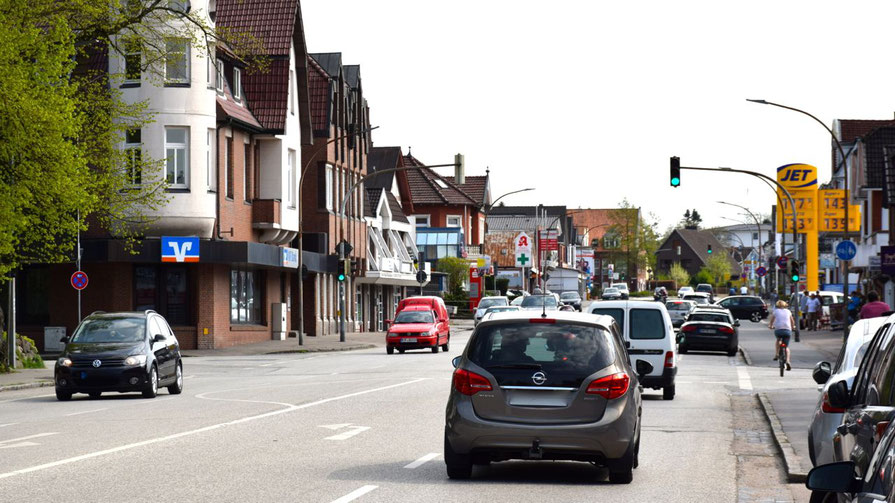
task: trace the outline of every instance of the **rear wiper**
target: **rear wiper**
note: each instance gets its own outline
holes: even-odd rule
[[[484,368],[488,369],[526,369],[539,370],[543,367],[539,364],[533,363],[519,363],[515,364],[503,364],[488,366]]]

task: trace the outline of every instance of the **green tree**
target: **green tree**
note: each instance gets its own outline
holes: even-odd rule
[[[445,257],[438,260],[436,267],[437,271],[445,273],[448,279],[448,288],[449,294],[453,297],[461,296],[465,291],[465,284],[469,276],[469,262],[464,259],[455,257]]]
[[[610,249],[610,258],[616,266],[616,270],[625,273],[627,278],[636,278],[639,271],[645,271],[648,267],[655,270],[656,262],[655,254],[660,243],[657,228],[657,218],[650,213],[649,220],[644,218],[640,209],[624,198],[617,210],[610,213],[611,225],[607,231],[603,242],[617,245]]]
[[[691,279],[690,283],[693,287],[701,283],[705,283],[709,284],[713,283],[713,278],[711,273],[706,267],[702,267],[695,276]]]
[[[731,265],[726,252],[722,250],[715,253],[707,260],[705,268],[713,278],[713,284],[717,285],[725,282],[730,277],[731,271]]]
[[[686,269],[682,267],[680,263],[674,262],[671,267],[669,273],[670,278],[674,281],[678,287],[688,284],[690,281],[690,275]]]

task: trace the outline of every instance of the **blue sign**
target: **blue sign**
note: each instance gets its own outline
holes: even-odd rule
[[[766,275],[767,271],[766,267],[760,266],[756,269],[756,274],[760,277],[762,277]]]
[[[852,260],[856,255],[857,251],[856,246],[852,241],[847,240],[845,241],[841,241],[836,245],[835,250],[836,256],[841,260],[846,260],[844,261]]]
[[[176,262],[180,263],[187,262],[199,262],[199,237],[162,237],[162,251],[161,249],[162,262]]]
[[[282,250],[282,266],[289,268],[298,268],[298,250],[294,248],[284,247]]]
[[[76,271],[71,277],[71,285],[77,290],[83,290],[87,285],[89,281],[87,274],[82,271]]]

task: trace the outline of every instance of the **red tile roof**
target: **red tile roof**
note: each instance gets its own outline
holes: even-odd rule
[[[218,0],[215,24],[220,27],[224,27],[238,34],[248,34],[260,40],[263,44],[264,53],[270,56],[289,56],[296,23],[299,13],[299,0]]]
[[[437,204],[480,206],[480,203],[459,187],[452,181],[436,173],[431,168],[407,170],[403,172],[407,178],[410,188],[412,202],[414,205]],[[410,155],[405,155],[404,160],[404,166],[422,166],[426,165]]]
[[[271,61],[266,72],[262,73],[250,73],[244,76],[243,86],[251,111],[257,119],[266,129],[279,130],[284,130],[288,101],[289,59],[277,59]]]
[[[864,137],[879,127],[895,125],[895,120],[855,120],[839,119],[840,133],[840,141],[844,143],[852,142],[859,137]]]
[[[465,183],[460,186],[464,192],[468,194],[472,198],[481,206],[485,204],[485,197],[488,184],[488,175],[482,176],[465,176]]]
[[[312,128],[315,133],[322,134],[328,133],[330,121],[330,78],[322,67],[309,55],[307,59],[309,67],[308,75]]]
[[[260,130],[263,128],[252,113],[245,105],[247,104],[245,100],[241,104],[237,103],[231,92],[229,82],[225,81],[224,90],[224,96],[216,95],[217,107],[217,115],[218,119],[227,118],[231,118],[241,122],[246,125]]]

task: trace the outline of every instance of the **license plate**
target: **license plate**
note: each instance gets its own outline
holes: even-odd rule
[[[415,343],[417,342],[417,338],[401,338],[400,342],[403,343]]]
[[[709,334],[716,334],[717,332],[717,330],[711,329],[704,329],[700,332],[702,333]]]

